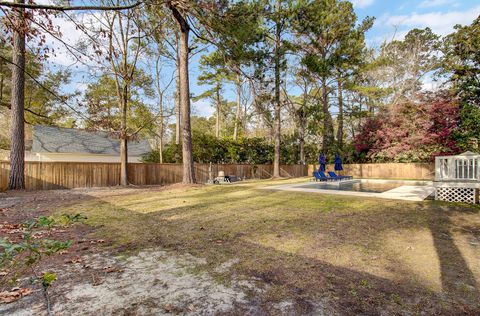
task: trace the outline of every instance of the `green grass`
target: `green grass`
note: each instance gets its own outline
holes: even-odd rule
[[[267,289],[260,298],[262,302],[293,300],[299,313],[308,312],[313,301],[327,300],[331,306],[344,313],[377,313],[381,311],[426,311],[430,313],[448,313],[461,308],[468,311],[479,309],[480,248],[471,241],[480,240],[480,215],[477,207],[429,201],[423,202],[395,201],[331,195],[264,190],[263,187],[280,183],[305,181],[305,179],[275,181],[256,181],[233,185],[218,186],[170,187],[160,190],[145,189],[131,190],[127,193],[106,195],[85,199],[81,203],[56,210],[60,212],[82,213],[88,216],[88,224],[97,227],[96,233],[99,238],[111,240],[116,248],[130,251],[159,246],[175,252],[188,253],[206,259],[207,263],[198,269],[210,271],[221,283],[228,283],[229,278],[254,279]],[[230,270],[216,275],[214,269],[223,262],[234,258],[240,260]],[[446,296],[448,303],[440,304]]]

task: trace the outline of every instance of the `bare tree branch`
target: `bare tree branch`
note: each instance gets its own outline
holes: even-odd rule
[[[47,87],[30,73],[25,69],[16,64],[8,59],[0,55],[0,59],[6,62],[7,63],[19,68],[35,83],[54,97],[60,102],[65,105],[82,118],[87,121],[90,121],[90,119],[82,113],[78,111],[72,106],[65,101],[65,98],[60,96]]]
[[[33,4],[17,3],[4,1],[0,1],[0,6],[12,8],[34,9],[38,9],[60,11],[69,11],[80,10],[113,11],[126,10],[134,8],[140,6],[144,1],[138,1],[130,5],[120,6],[91,6],[87,5],[81,6],[63,6],[40,4]]]

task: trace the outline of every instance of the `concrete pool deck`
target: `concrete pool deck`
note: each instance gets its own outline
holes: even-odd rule
[[[300,192],[318,193],[340,195],[389,199],[413,201],[422,201],[435,192],[435,189],[432,182],[428,181],[415,181],[393,180],[385,180],[358,179],[354,180],[343,181],[342,184],[359,182],[361,181],[365,181],[377,183],[390,183],[397,182],[399,183],[399,187],[380,193],[355,191],[340,190],[309,188],[304,187],[309,183],[301,183],[280,185],[265,187],[265,189]],[[339,181],[326,184],[329,186],[340,186]]]

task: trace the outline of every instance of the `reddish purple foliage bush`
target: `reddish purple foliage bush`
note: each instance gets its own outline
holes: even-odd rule
[[[376,162],[416,162],[431,161],[435,156],[443,154],[458,153],[459,149],[453,137],[453,133],[458,126],[459,116],[459,107],[457,102],[447,94],[442,93],[433,96],[425,95],[414,101],[408,101],[392,106],[384,111],[369,119],[363,124],[362,129],[354,140],[355,150],[362,156],[364,160]]]

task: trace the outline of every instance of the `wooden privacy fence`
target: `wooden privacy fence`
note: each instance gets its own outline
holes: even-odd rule
[[[97,187],[115,186],[120,184],[120,163],[92,163],[70,162],[27,162],[25,166],[26,190],[42,190],[68,188]],[[182,181],[182,164],[131,163],[129,167],[128,177],[130,182],[135,185],[160,185],[178,183]],[[217,175],[219,171],[224,171],[226,175],[234,175],[238,177],[249,179],[256,178],[264,179],[272,177],[273,165],[267,165],[224,164],[226,165],[212,165],[213,176]],[[308,175],[306,165],[282,165],[280,170],[283,177],[299,177]],[[209,164],[195,164],[195,170],[197,182],[204,183],[209,179]],[[4,191],[8,188],[9,162],[0,162],[0,190]]]
[[[367,178],[390,179],[404,179],[427,180],[433,180],[435,168],[434,163],[379,163],[373,164],[347,164],[343,165],[344,170],[342,174],[354,176],[356,178]],[[318,169],[319,165],[308,165],[308,174],[311,175],[314,170]],[[334,170],[332,165],[327,165],[327,170]]]
[[[25,167],[26,185],[27,190],[37,190],[71,188],[117,186],[120,182],[120,163],[91,163],[69,162],[27,162]],[[434,180],[434,163],[386,163],[384,164],[344,164],[344,173],[358,178],[409,179],[424,180]],[[182,182],[182,164],[175,164],[131,163],[129,167],[129,182],[135,185],[162,185]],[[265,165],[230,164],[218,165],[214,164],[211,171],[215,177],[219,171],[224,171],[226,175],[233,175],[247,179],[257,178],[264,179],[271,178],[273,171],[273,165]],[[283,177],[299,177],[311,175],[314,169],[318,169],[318,165],[282,165],[280,170]],[[195,164],[195,170],[197,182],[204,183],[209,179],[209,164]],[[8,184],[9,162],[0,162],[0,190],[6,190]],[[327,165],[328,170],[333,170],[333,165]]]

